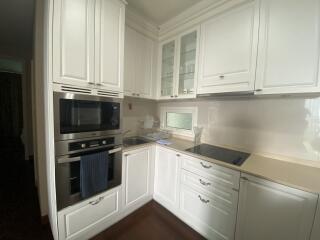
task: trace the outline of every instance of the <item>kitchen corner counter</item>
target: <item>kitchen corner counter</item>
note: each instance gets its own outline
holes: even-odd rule
[[[266,179],[281,184],[308,192],[320,194],[320,168],[300,164],[296,163],[262,156],[255,154],[251,154],[249,158],[240,166],[236,166],[196,154],[185,151],[187,149],[195,146],[195,144],[191,141],[174,138],[168,140],[173,144],[160,146],[177,151],[183,154],[187,155],[225,167]],[[123,148],[125,152],[130,151],[144,147],[151,146],[158,143],[152,142],[144,144],[138,145]]]

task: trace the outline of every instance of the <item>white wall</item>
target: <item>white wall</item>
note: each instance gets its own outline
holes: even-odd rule
[[[198,125],[204,126],[202,141],[208,143],[236,147],[253,152],[261,153],[269,155],[284,156],[294,159],[304,159],[319,164],[320,162],[320,98],[303,98],[299,97],[281,98],[277,97],[263,98],[250,97],[234,98],[228,98],[204,99],[186,102],[164,102],[158,104],[158,111],[161,106],[198,106]]]
[[[126,98],[123,102],[123,127],[124,131],[130,130],[130,132],[125,136],[132,136],[137,135],[139,131],[139,127],[141,126],[141,121],[144,120],[146,115],[150,115],[156,117],[157,115],[157,104],[155,101],[149,100],[138,99],[130,98]],[[131,104],[132,108],[130,111],[129,107],[129,104]]]

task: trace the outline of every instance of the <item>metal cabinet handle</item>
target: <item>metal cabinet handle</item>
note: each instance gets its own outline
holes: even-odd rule
[[[99,197],[98,199],[94,201],[90,201],[89,204],[94,205],[96,205],[100,203],[104,198],[105,197]]]
[[[210,202],[210,200],[206,199],[208,200],[206,200],[199,195],[198,196],[201,202],[205,203],[206,204]]]
[[[96,84],[92,82],[88,82],[88,84],[92,85]]]
[[[211,183],[210,182],[206,182],[201,179],[199,179],[199,181],[202,185],[207,186],[211,185]]]
[[[261,92],[263,90],[261,89],[255,89],[256,92]]]
[[[176,98],[179,96],[177,95],[173,96]]]
[[[246,177],[241,176],[240,178],[243,180],[247,181],[250,180]]]
[[[220,79],[224,79],[225,76],[224,75],[220,75],[219,77]]]
[[[140,96],[140,94],[136,94],[136,96]]]
[[[100,83],[95,84],[98,86],[99,86],[103,85]]]
[[[212,167],[211,165],[206,165],[202,162],[199,163],[203,166],[201,167],[208,169]]]
[[[137,94],[133,93],[132,92],[132,96],[135,96]]]
[[[174,95],[170,96],[172,98],[175,96],[172,96]]]
[[[176,154],[177,158],[178,157],[182,156],[180,154]]]

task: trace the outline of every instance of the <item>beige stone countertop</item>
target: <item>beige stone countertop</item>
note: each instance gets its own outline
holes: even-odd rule
[[[161,146],[178,151],[183,154],[195,157],[202,160],[243,172],[285,185],[287,186],[314,193],[320,193],[320,168],[305,165],[298,163],[266,157],[252,153],[249,158],[240,166],[237,166],[219,161],[214,159],[195,154],[185,151],[187,149],[196,145],[191,141],[174,138],[168,139],[172,144],[166,146],[162,145]],[[155,144],[153,141],[149,143],[127,147],[124,148],[124,152],[130,151]]]

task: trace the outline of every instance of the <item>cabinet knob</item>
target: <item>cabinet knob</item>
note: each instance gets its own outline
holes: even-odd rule
[[[135,96],[137,94],[133,93],[132,92],[132,96]]]
[[[224,75],[220,75],[219,77],[220,79],[224,79],[225,76]]]
[[[169,97],[173,98],[175,96],[172,95]]]
[[[136,94],[136,96],[140,96],[140,94]]]
[[[98,86],[99,86],[103,85],[100,83],[95,84]]]
[[[256,92],[261,92],[263,90],[261,89],[255,89]]]
[[[178,157],[182,156],[180,154],[176,154],[177,158]]]
[[[94,85],[94,83],[92,82],[88,82],[89,85]]]
[[[179,96],[177,95],[173,96],[176,98]]]

